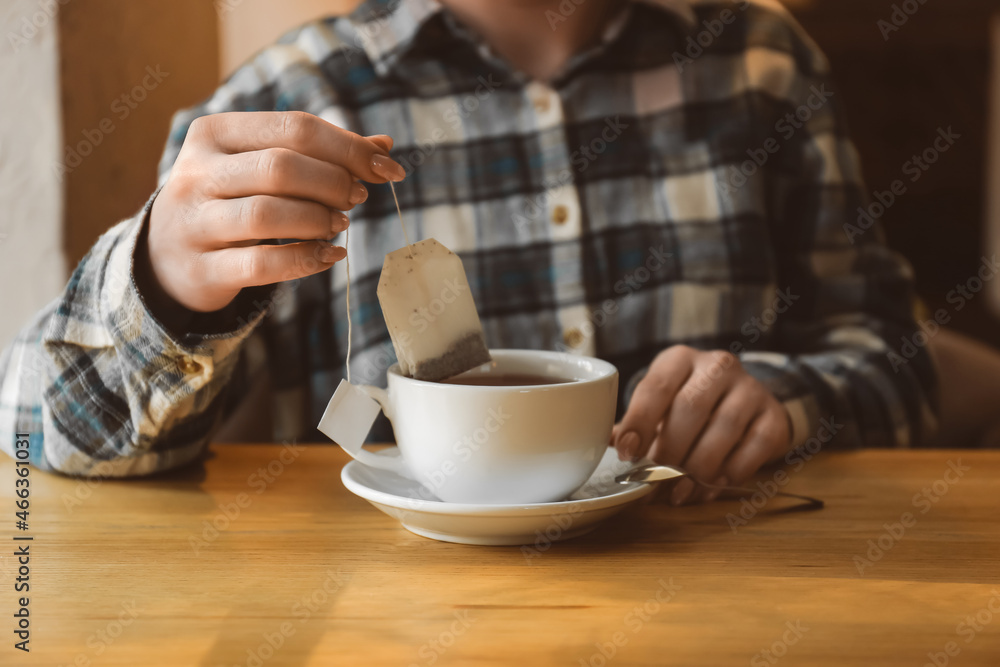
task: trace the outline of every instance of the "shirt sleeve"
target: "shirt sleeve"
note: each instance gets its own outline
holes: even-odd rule
[[[767,166],[768,190],[773,202],[772,237],[777,266],[780,315],[768,333],[766,346],[740,354],[744,367],[771,390],[787,407],[793,426],[793,446],[800,446],[815,437],[825,442],[832,427],[837,445],[904,447],[926,440],[937,427],[937,381],[935,367],[914,319],[915,298],[912,271],[906,260],[886,248],[879,218],[861,214],[869,205],[856,151],[847,134],[840,95],[831,79],[826,58],[789,16],[788,58],[770,57],[771,67],[761,67],[757,77],[782,93],[777,131],[781,137],[773,164]],[[781,62],[794,63],[790,74]]]
[[[147,474],[181,465],[199,456],[224,410],[226,384],[241,359],[241,346],[263,315],[258,314],[247,321],[234,318],[234,330],[226,334],[174,336],[150,313],[132,278],[132,259],[136,241],[149,210],[149,204],[137,217],[124,221],[102,236],[74,273],[64,293],[24,329],[0,360],[0,428],[3,450],[11,453],[15,433],[30,435],[30,461],[38,467],[75,475],[126,476]]]
[[[61,296],[36,316],[0,357],[0,449],[12,455],[16,434],[30,435],[29,460],[39,468],[86,476],[136,476],[169,469],[199,457],[243,382],[232,382],[235,373],[248,374],[243,346],[265,316],[270,291],[265,288],[246,289],[228,309],[201,320],[205,334],[168,331],[148,308],[133,276],[134,251],[149,217],[155,195],[141,212],[115,226],[100,238],[75,271]],[[282,74],[280,69],[262,67],[265,53],[239,70],[203,104],[176,114],[160,167],[160,183],[165,183],[194,118],[212,113],[275,108],[272,82]]]

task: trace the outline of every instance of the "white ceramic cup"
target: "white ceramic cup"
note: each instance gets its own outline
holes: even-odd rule
[[[388,389],[358,387],[379,402],[395,431],[399,456],[378,456],[363,450],[357,458],[365,464],[392,470],[418,481],[441,500],[454,503],[487,504],[529,504],[563,500],[588,480],[608,447],[616,410],[618,371],[612,364],[601,360],[556,352],[517,350],[491,350],[493,361],[460,376],[464,378],[488,374],[525,374],[572,380],[560,384],[513,386],[460,385],[421,381],[401,375],[397,365],[388,370]]]

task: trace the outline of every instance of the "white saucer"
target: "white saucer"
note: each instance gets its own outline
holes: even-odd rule
[[[441,541],[477,545],[500,545],[545,544],[578,536],[591,531],[600,522],[619,512],[649,493],[654,485],[637,483],[625,486],[614,482],[614,477],[628,470],[632,466],[618,460],[615,450],[609,448],[595,472],[585,485],[565,501],[523,505],[489,505],[448,503],[438,500],[418,483],[389,472],[372,468],[355,461],[350,462],[343,468],[341,477],[346,489],[370,502],[381,511],[399,520],[406,529],[418,535]]]

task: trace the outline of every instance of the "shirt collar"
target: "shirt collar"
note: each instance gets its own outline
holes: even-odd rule
[[[444,7],[436,0],[367,0],[346,18],[352,26],[358,41],[378,74],[385,75],[397,61],[419,42],[419,37],[426,27],[445,13]],[[689,27],[695,23],[695,15],[689,0],[628,0],[627,5],[642,4],[674,14],[685,22]],[[629,8],[625,6],[623,13]]]

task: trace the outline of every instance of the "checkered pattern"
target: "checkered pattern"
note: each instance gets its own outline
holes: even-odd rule
[[[934,426],[935,371],[925,351],[895,370],[886,354],[913,332],[911,270],[883,246],[878,228],[850,240],[844,230],[866,199],[855,152],[846,135],[839,97],[816,94],[833,90],[825,59],[785,11],[772,1],[627,2],[598,45],[576,57],[550,86],[535,82],[508,67],[434,1],[368,2],[350,17],[317,21],[295,31],[245,65],[203,105],[177,114],[162,163],[165,180],[194,118],[223,111],[304,110],[363,135],[389,133],[408,176],[397,192],[412,237],[435,237],[462,255],[490,347],[561,349],[611,360],[623,374],[620,410],[654,355],[672,344],[739,351],[745,366],[783,401],[792,417],[796,445],[817,432],[822,417],[847,425],[838,442],[872,446],[906,446],[922,440]],[[14,431],[34,433],[32,457],[37,464],[71,473],[142,474],[195,458],[249,379],[264,364],[271,372],[278,439],[312,439],[324,406],[346,369],[345,269],[247,295],[215,318],[214,335],[172,335],[148,312],[131,279],[131,257],[148,209],[104,235],[76,272],[64,294],[28,327],[0,361],[0,433],[9,450]],[[375,293],[383,256],[404,244],[388,187],[372,186],[370,200],[352,213],[353,379],[380,384],[394,356]],[[770,310],[780,289],[796,296],[792,306],[775,321]]]

